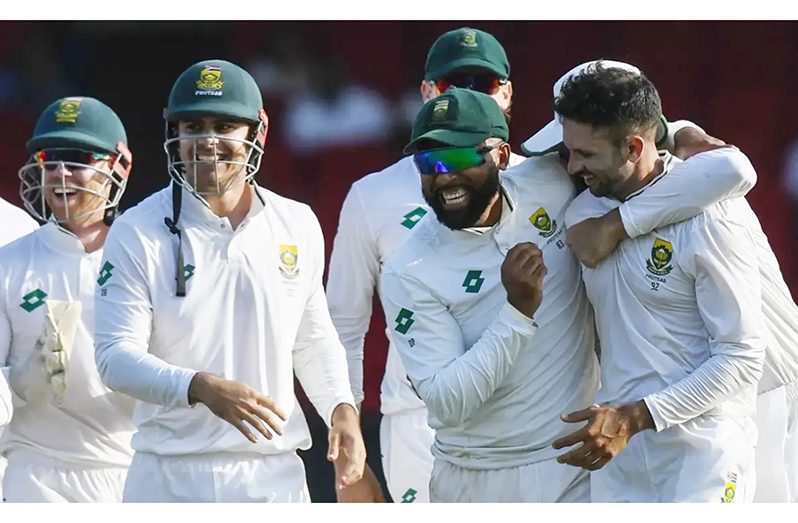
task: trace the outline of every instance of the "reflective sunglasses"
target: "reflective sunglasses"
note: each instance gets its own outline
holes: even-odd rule
[[[497,94],[501,86],[507,83],[507,79],[501,79],[490,73],[456,73],[439,79],[434,82],[439,92],[443,93],[452,87],[465,88],[491,95]]]
[[[488,146],[476,147],[472,146],[466,147],[456,147],[440,149],[435,149],[414,153],[413,158],[416,166],[421,174],[428,175],[444,174],[461,172],[469,168],[476,167],[486,163],[485,154],[504,143],[500,142],[492,146]]]
[[[89,164],[94,161],[111,160],[111,155],[106,153],[101,153],[77,149],[50,149],[36,152],[33,157],[39,164],[48,163],[62,162],[66,164]]]

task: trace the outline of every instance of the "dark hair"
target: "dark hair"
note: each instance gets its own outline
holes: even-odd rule
[[[584,71],[572,77],[566,81],[554,103],[555,110],[559,116],[580,123],[608,129],[615,139],[619,139],[631,133],[644,132],[653,128],[658,124],[662,112],[660,97],[655,87],[644,75],[614,67],[606,67],[599,61]]]

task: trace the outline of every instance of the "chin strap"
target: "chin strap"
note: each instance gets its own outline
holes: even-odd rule
[[[184,262],[182,248],[182,232],[177,226],[180,213],[182,198],[182,188],[173,181],[172,184],[172,218],[165,217],[164,222],[171,233],[177,236],[178,240],[178,245],[176,269],[176,297],[185,297],[186,293],[186,283]]]

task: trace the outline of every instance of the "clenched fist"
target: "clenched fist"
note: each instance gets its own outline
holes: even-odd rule
[[[543,300],[543,279],[547,273],[547,269],[544,263],[542,251],[534,244],[530,242],[524,242],[516,245],[509,250],[501,267],[501,275],[502,283],[507,292],[508,302],[525,315],[532,318]]]

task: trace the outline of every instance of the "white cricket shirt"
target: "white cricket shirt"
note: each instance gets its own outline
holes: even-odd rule
[[[14,415],[3,436],[1,447],[3,453],[23,448],[31,449],[42,455],[71,463],[93,465],[128,466],[132,457],[130,442],[134,427],[131,418],[134,401],[125,395],[111,391],[102,383],[94,361],[93,333],[95,326],[94,292],[103,250],[87,254],[78,238],[51,221],[31,234],[0,249],[0,362],[7,377],[8,369],[15,361],[23,359],[33,350],[37,339],[44,331],[46,303],[48,299],[81,302],[82,312],[66,373],[67,389],[62,407],[28,404],[14,394]]]
[[[390,332],[410,379],[429,410],[429,425],[437,431],[432,453],[438,458],[466,468],[485,469],[519,466],[552,458],[560,452],[550,447],[552,441],[574,429],[560,420],[560,415],[593,403],[598,383],[592,314],[579,274],[579,265],[565,244],[564,211],[574,194],[573,184],[555,157],[531,158],[502,173],[503,207],[500,221],[489,229],[452,231],[435,220],[425,220],[403,246],[399,247],[387,264],[381,288]],[[499,269],[509,249],[520,242],[534,242],[541,248],[548,271],[544,281],[544,299],[533,321],[508,304]]]
[[[396,247],[404,243],[421,219],[431,212],[422,194],[420,176],[410,155],[381,171],[370,174],[353,183],[342,206],[337,233],[333,245],[327,284],[327,297],[333,322],[347,353],[351,386],[356,402],[363,401],[363,369],[364,339],[369,327],[372,310],[372,300],[375,287],[379,290],[382,267]],[[411,409],[424,408],[424,404],[413,391],[407,379],[404,367],[387,331],[386,335],[389,341],[385,372],[381,387],[381,410],[383,414],[393,414]],[[511,153],[509,164],[513,166],[525,161],[522,156]]]
[[[11,242],[16,239],[28,234],[39,228],[39,224],[25,211],[0,198],[0,220],[2,220],[3,226],[0,230],[0,247]]]
[[[133,416],[138,429],[133,438],[133,449],[163,455],[196,454],[216,452],[249,452],[277,454],[311,446],[308,426],[294,393],[294,371],[317,411],[329,426],[334,408],[341,403],[354,404],[349,386],[345,354],[330,319],[322,285],[324,257],[323,239],[318,220],[308,206],[282,197],[262,188],[257,188],[265,201],[265,207],[253,193],[253,205],[246,219],[233,231],[227,218],[220,218],[184,190],[178,227],[182,230],[187,296],[175,297],[176,238],[163,223],[172,213],[171,186],[152,195],[116,220],[107,238],[97,295],[98,314],[96,341],[96,361],[105,384],[138,399]],[[191,378],[200,370],[248,384],[273,399],[288,417],[283,435],[251,444],[236,428],[212,414],[202,403],[190,408],[187,395]]]
[[[742,416],[752,414],[766,346],[765,327],[761,304],[759,268],[749,218],[750,208],[744,198],[735,197],[714,205],[695,217],[622,242],[618,249],[595,269],[583,268],[583,278],[593,307],[602,349],[600,403],[622,404],[644,399],[658,431],[704,414]],[[737,188],[740,181],[756,179],[752,165],[740,151],[727,148],[697,155],[683,163],[668,154],[662,154],[664,173],[626,200],[628,204],[657,187],[662,193],[667,185],[674,191],[676,176],[682,176],[682,187],[707,184]],[[568,225],[609,212],[620,203],[585,191],[572,202],[565,219]],[[702,192],[684,189],[688,201]]]
[[[677,222],[691,217],[702,211],[709,203],[731,197],[745,195],[756,181],[756,173],[742,154],[730,153],[728,168],[723,169],[718,165],[709,163],[713,158],[727,154],[710,152],[702,155],[705,166],[686,180],[672,174],[662,179],[657,185],[672,184],[673,202],[678,202],[679,208],[674,207],[664,200],[634,198],[624,203],[619,209],[625,230],[631,238],[650,233],[658,223]],[[753,245],[759,265],[763,312],[768,329],[767,345],[762,376],[757,390],[760,394],[798,380],[798,308],[782,275],[778,261],[755,213],[748,209],[742,216],[754,241]]]
[[[0,219],[4,225],[0,232],[0,247],[8,243],[37,229],[39,225],[27,213],[15,206],[0,197]],[[1,427],[10,421],[12,413],[12,393],[4,376],[0,376],[0,426]],[[2,434],[2,429],[0,428],[0,434]]]

